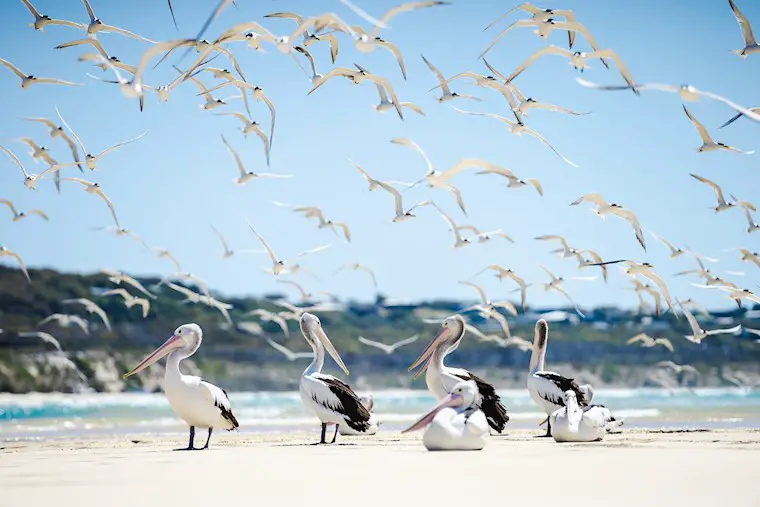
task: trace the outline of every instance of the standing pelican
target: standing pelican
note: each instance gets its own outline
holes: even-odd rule
[[[564,407],[557,410],[550,416],[550,423],[553,429],[552,436],[556,442],[588,442],[602,440],[606,433],[622,425],[622,421],[616,421],[609,410],[605,406],[595,405],[585,408],[580,406],[574,391],[569,390],[564,393]]]
[[[179,365],[181,360],[191,356],[198,350],[202,341],[202,330],[196,323],[181,325],[168,340],[122,378],[126,378],[137,373],[168,355],[165,373],[164,388],[167,399],[174,413],[190,426],[189,443],[185,450],[197,450],[194,446],[195,427],[208,428],[208,437],[203,449],[208,448],[214,427],[229,430],[237,429],[239,424],[232,412],[230,400],[224,390],[195,376],[185,375],[180,372]]]
[[[484,413],[477,407],[475,402],[479,389],[475,381],[460,381],[445,398],[435,407],[402,433],[410,432],[428,426],[423,437],[423,443],[428,450],[482,450],[486,443],[489,435],[489,424]]]
[[[559,409],[565,406],[565,392],[569,390],[576,394],[576,401],[581,408],[587,407],[591,397],[587,395],[590,391],[587,387],[585,392],[574,380],[545,369],[545,359],[548,337],[548,323],[542,319],[536,322],[533,346],[527,380],[527,387],[533,401],[549,416]],[[552,435],[552,423],[549,419],[547,426],[547,433],[543,436],[548,437]]]
[[[414,379],[426,371],[426,383],[430,391],[437,399],[442,400],[450,394],[456,385],[463,381],[474,381],[477,387],[477,391],[474,402],[476,407],[483,411],[490,427],[499,433],[503,431],[506,424],[509,420],[506,409],[502,403],[493,386],[466,369],[448,367],[443,364],[444,357],[456,349],[464,336],[465,332],[465,321],[460,315],[453,315],[443,321],[442,328],[439,333],[410,367],[410,371],[418,366],[422,365],[414,376]]]
[[[343,424],[361,433],[365,433],[370,427],[370,413],[350,386],[333,376],[321,373],[325,356],[325,349],[348,376],[349,371],[322,328],[319,318],[309,313],[303,313],[300,319],[300,326],[303,335],[314,351],[314,359],[302,374],[299,390],[302,401],[321,420],[321,438],[319,444],[327,443],[325,438],[328,424],[335,424],[335,432],[330,444],[335,442],[339,425]]]

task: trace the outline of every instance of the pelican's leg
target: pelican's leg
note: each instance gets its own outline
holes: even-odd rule
[[[207,441],[202,449],[204,450],[209,448],[209,444],[213,429],[214,428],[210,427],[208,429],[208,436]]]
[[[545,422],[547,425],[547,430],[545,434],[544,435],[540,435],[536,436],[539,438],[550,437],[551,435],[551,427],[549,417],[546,418],[546,419],[539,424],[539,426],[542,426]]]
[[[314,445],[325,444],[326,442],[326,434],[327,424],[322,422],[321,427],[321,437],[320,442],[314,444]]]
[[[337,437],[338,431],[338,424],[335,424],[335,430],[333,438],[331,441],[331,443],[335,443]]]
[[[194,426],[190,426],[189,439],[189,443],[187,449],[188,450],[194,450],[194,444],[195,428]]]

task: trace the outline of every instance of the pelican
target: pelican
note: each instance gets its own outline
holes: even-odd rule
[[[325,348],[342,370],[348,375],[349,371],[335,348],[322,328],[319,318],[309,313],[303,313],[300,319],[300,325],[303,336],[311,346],[314,352],[314,359],[302,374],[299,391],[304,404],[321,420],[321,438],[319,444],[327,443],[325,438],[328,424],[336,425],[334,435],[330,443],[334,443],[336,439],[339,425],[344,424],[361,433],[366,432],[370,427],[370,414],[350,386],[333,376],[321,373],[325,356]]]
[[[360,396],[360,403],[370,412],[369,427],[366,431],[362,432],[355,430],[346,424],[344,423],[338,425],[338,431],[340,435],[354,436],[369,435],[374,435],[377,433],[380,423],[372,412],[374,405],[374,399],[371,394],[366,396]]]
[[[606,407],[595,405],[585,408],[579,404],[576,393],[572,389],[564,392],[564,406],[553,413],[550,418],[550,423],[553,428],[552,436],[556,442],[589,442],[602,440],[606,433],[617,428],[622,425],[622,421],[617,421]]]
[[[509,420],[507,412],[493,386],[466,369],[448,367],[443,364],[444,357],[457,348],[465,334],[465,320],[459,315],[454,315],[444,320],[440,331],[437,335],[409,368],[410,371],[421,365],[414,378],[426,371],[426,383],[430,391],[437,399],[442,400],[447,397],[462,380],[475,382],[477,391],[474,400],[474,406],[483,411],[489,426],[500,434]]]
[[[164,379],[164,390],[168,401],[175,414],[190,426],[188,447],[183,450],[197,450],[194,446],[195,427],[208,428],[208,437],[203,449],[208,449],[211,436],[214,428],[229,430],[237,429],[240,425],[232,412],[230,401],[226,392],[218,387],[203,380],[199,377],[182,374],[179,367],[180,361],[193,355],[201,345],[203,332],[197,324],[192,323],[179,326],[168,340],[122,378],[126,378],[139,372],[168,355]]]
[[[550,416],[565,405],[565,392],[571,389],[576,395],[576,402],[583,408],[587,407],[590,400],[587,396],[589,392],[588,387],[584,390],[572,379],[563,376],[559,374],[545,369],[545,359],[548,337],[548,323],[542,319],[536,322],[533,346],[527,379],[527,387],[533,401]],[[550,418],[545,437],[552,436],[552,422]]]
[[[428,426],[423,437],[423,443],[429,451],[443,450],[482,450],[486,443],[489,435],[489,424],[483,411],[478,408],[476,400],[479,395],[478,385],[472,380],[458,382],[449,394],[435,407],[402,433],[410,432]]]

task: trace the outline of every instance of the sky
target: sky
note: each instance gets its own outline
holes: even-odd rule
[[[727,249],[743,247],[757,252],[760,233],[748,236],[746,219],[737,209],[715,215],[712,190],[688,176],[692,172],[716,181],[729,193],[760,204],[759,154],[697,153],[700,139],[684,114],[678,95],[658,92],[601,92],[581,87],[574,79],[580,75],[560,56],[542,57],[513,82],[528,97],[591,114],[574,117],[548,111],[530,111],[525,122],[580,167],[571,168],[533,137],[512,135],[498,120],[459,114],[450,107],[510,116],[509,106],[498,92],[458,82],[451,89],[484,99],[438,104],[429,89],[438,84],[420,57],[422,53],[448,77],[463,71],[489,73],[477,56],[500,30],[528,14],[516,11],[486,33],[483,28],[513,4],[503,2],[458,0],[449,5],[398,15],[380,35],[400,47],[409,76],[405,82],[392,55],[381,48],[368,55],[356,52],[348,35],[338,34],[340,49],[336,65],[360,64],[391,82],[400,100],[418,103],[426,117],[407,111],[403,122],[391,111],[379,114],[370,107],[379,100],[374,86],[335,78],[307,97],[311,83],[292,58],[265,44],[266,54],[239,43],[229,45],[250,83],[261,86],[278,111],[269,169],[257,137],[243,138],[238,120],[213,113],[244,111],[239,99],[209,113],[189,82],[176,87],[166,104],[149,95],[143,112],[114,86],[86,76],[112,77],[76,58],[90,48],[53,49],[56,45],[83,37],[77,29],[52,25],[37,33],[28,26],[32,18],[20,0],[1,3],[5,42],[0,56],[30,74],[84,83],[81,87],[37,85],[22,91],[15,75],[0,67],[1,103],[0,142],[16,153],[30,172],[41,171],[15,137],[28,136],[48,147],[57,161],[71,161],[65,143],[47,137],[46,128],[19,118],[45,116],[57,122],[56,107],[92,153],[148,131],[143,139],[106,155],[85,178],[99,183],[114,204],[122,226],[142,236],[149,245],[170,249],[184,267],[222,295],[296,294],[265,269],[272,266],[265,254],[240,254],[225,260],[211,224],[224,234],[233,249],[261,248],[244,223],[246,216],[282,260],[301,252],[331,242],[332,248],[298,260],[320,277],[294,276],[309,292],[328,291],[346,299],[371,300],[376,291],[363,273],[334,272],[345,263],[358,262],[375,269],[382,294],[399,299],[475,299],[473,290],[458,284],[491,263],[513,269],[530,283],[528,303],[539,306],[563,306],[563,296],[543,290],[543,266],[568,279],[563,286],[581,307],[637,304],[626,277],[613,266],[609,282],[570,279],[599,274],[549,252],[555,246],[532,238],[548,234],[563,234],[574,249],[595,249],[604,258],[651,262],[678,298],[694,297],[710,308],[732,306],[721,293],[690,286],[700,280],[671,276],[696,265],[691,257],[669,260],[667,249],[650,236],[651,231],[678,245],[721,260],[710,268],[744,287],[757,290],[760,271]],[[639,83],[689,84],[723,95],[747,107],[760,105],[752,83],[760,81],[760,54],[743,60],[728,51],[742,47],[742,36],[727,1],[597,2],[566,0],[555,7],[572,9],[601,47],[614,49]],[[59,196],[49,180],[36,193],[23,187],[20,171],[4,156],[0,158],[0,198],[11,199],[21,211],[40,207],[51,218],[48,223],[34,217],[16,223],[0,208],[0,243],[20,254],[31,268],[50,267],[69,272],[93,272],[100,268],[117,269],[136,276],[164,276],[172,271],[171,265],[130,240],[92,229],[114,225],[102,201],[66,181]],[[465,157],[480,158],[542,182],[543,198],[529,187],[508,190],[502,177],[465,171],[453,177],[469,211],[464,217],[450,193],[422,185],[404,193],[405,206],[431,198],[459,224],[472,224],[484,230],[503,229],[516,243],[498,239],[457,249],[445,223],[432,207],[417,209],[417,219],[393,224],[393,198],[380,190],[372,193],[347,158],[358,162],[376,179],[414,181],[423,177],[426,167],[417,152],[388,142],[397,136],[412,139],[424,149],[436,168],[443,171]],[[175,0],[178,33],[164,1],[111,2],[91,0],[96,14],[105,22],[158,41],[194,36],[216,3],[210,0]],[[309,16],[332,11],[351,24],[367,24],[338,1],[239,0],[216,19],[206,35],[209,40],[239,21],[257,21],[279,36],[293,31],[293,21],[262,18],[270,12],[291,11]],[[756,125],[745,119],[717,131],[734,111],[705,99],[687,106],[718,140],[747,150],[760,149]],[[546,44],[525,27],[507,33],[486,58],[504,75]],[[635,212],[646,232],[647,252],[641,250],[628,223],[614,217],[600,220],[585,206],[569,207],[570,202],[592,191]],[[328,219],[347,222],[354,236],[350,243],[272,201],[321,207]],[[98,34],[106,51],[134,65],[148,44],[113,33]],[[236,169],[219,136],[224,134],[251,171],[291,174],[291,179],[253,181],[235,186]],[[36,9],[55,18],[86,22],[86,12],[79,1],[35,0]],[[582,77],[598,83],[624,84],[618,72],[592,60]],[[515,299],[510,282],[483,275],[479,279],[491,300]],[[168,84],[180,55],[173,55],[143,78],[150,85]],[[310,47],[322,75],[332,68],[327,47],[317,44]],[[377,17],[400,0],[355,2]],[[737,4],[760,28],[760,4],[743,0]],[[253,118],[269,129],[269,116],[264,104],[252,102]],[[548,42],[565,47],[566,34],[555,31]],[[577,50],[591,50],[582,36],[576,37]],[[209,88],[217,81],[205,72],[200,78]],[[211,65],[230,67],[221,56]],[[222,90],[214,95],[224,98],[234,93]],[[70,167],[63,176],[81,176]]]

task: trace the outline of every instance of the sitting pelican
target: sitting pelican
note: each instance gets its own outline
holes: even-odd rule
[[[356,431],[363,434],[370,428],[370,414],[351,387],[335,377],[321,373],[324,362],[326,349],[341,369],[348,375],[349,371],[322,328],[319,318],[314,315],[304,312],[300,319],[300,325],[303,336],[311,346],[314,352],[314,358],[301,377],[299,392],[304,404],[321,420],[321,439],[319,444],[327,443],[325,437],[328,424],[335,424],[335,432],[331,443],[335,443],[339,425],[344,424]]]
[[[360,403],[370,412],[369,427],[366,431],[362,432],[355,430],[346,424],[342,423],[338,425],[339,434],[352,436],[361,435],[376,435],[379,426],[379,422],[373,413],[374,399],[371,394],[366,396],[360,396]]]
[[[168,355],[165,372],[164,389],[168,401],[174,413],[191,427],[188,447],[182,450],[197,450],[194,446],[195,427],[208,428],[208,437],[203,449],[208,449],[213,429],[218,428],[229,430],[237,429],[239,424],[232,412],[230,400],[224,390],[195,376],[183,375],[178,367],[181,360],[191,356],[198,350],[202,341],[202,330],[196,323],[181,325],[168,340],[122,378],[126,378],[137,373]]]
[[[605,407],[598,405],[586,407],[581,407],[578,402],[576,392],[568,389],[564,394],[564,402],[565,406],[555,411],[550,417],[550,423],[552,428],[552,436],[556,442],[588,442],[602,440],[605,434],[617,428],[622,425],[622,421],[616,421],[609,410]]]
[[[483,411],[490,427],[499,433],[503,431],[506,424],[509,420],[506,410],[495,391],[494,387],[467,370],[460,368],[447,367],[443,363],[444,357],[457,348],[465,333],[465,321],[460,315],[454,315],[444,320],[441,331],[409,368],[410,371],[418,366],[422,365],[413,378],[417,377],[427,370],[426,381],[428,388],[437,399],[442,400],[451,392],[454,387],[462,381],[474,381],[477,387],[477,392],[475,398],[475,406]]]
[[[423,443],[428,450],[482,450],[486,443],[489,435],[489,424],[484,413],[476,406],[475,401],[479,393],[478,385],[472,380],[458,382],[454,387],[451,392],[435,407],[402,433],[410,432],[428,426],[423,437]]]
[[[536,322],[533,346],[529,367],[529,371],[527,379],[527,387],[533,401],[549,416],[559,409],[564,407],[564,393],[569,390],[576,392],[576,399],[580,407],[584,408],[588,406],[593,391],[590,386],[580,387],[574,380],[554,372],[545,370],[545,359],[548,337],[548,323],[542,319]],[[552,427],[551,420],[548,420],[546,438],[552,435]]]

